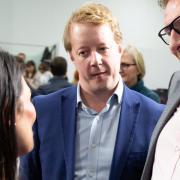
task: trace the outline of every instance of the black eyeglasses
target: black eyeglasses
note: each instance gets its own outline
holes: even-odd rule
[[[129,68],[131,66],[137,65],[133,63],[134,64],[122,63],[120,65],[120,69],[122,70],[126,69],[125,70]]]
[[[179,16],[173,20],[170,24],[163,28],[162,28],[158,34],[159,38],[160,37],[168,46],[170,42],[170,37],[172,29],[177,33],[180,34],[180,16]]]

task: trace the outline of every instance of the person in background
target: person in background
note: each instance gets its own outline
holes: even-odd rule
[[[64,35],[64,46],[76,68],[79,74],[79,81],[77,85],[43,96],[36,96],[33,100],[37,113],[37,120],[34,126],[34,136],[35,146],[33,151],[21,159],[22,174],[27,177],[22,180],[51,180],[93,179],[100,180],[139,180],[141,175],[145,160],[151,134],[160,116],[164,106],[155,102],[132,90],[124,86],[119,73],[120,69],[117,65],[120,59],[122,50],[122,38],[118,23],[108,8],[101,4],[93,3],[89,3],[82,6],[72,14],[65,28]]]
[[[38,70],[36,74],[35,73],[34,82],[34,87],[33,85],[34,90],[38,89],[39,87],[48,83],[48,82],[53,76],[50,70],[50,63],[48,62],[42,61],[44,62],[41,62],[38,68]]]
[[[33,60],[29,60],[25,65],[24,77],[26,81],[32,90],[35,89],[36,89],[35,81],[36,71],[37,73],[36,66],[36,65],[34,61]]]
[[[145,166],[141,180],[161,180],[159,179],[168,180],[176,180],[180,179],[180,118],[180,71],[176,71],[171,79],[169,89],[168,96],[167,105],[153,133]],[[163,41],[167,45],[168,45],[172,53],[176,56],[179,61],[180,59],[180,0],[160,0],[159,3],[161,7],[165,8],[164,21],[164,27],[160,31],[158,35]]]
[[[50,68],[53,75],[53,76],[49,81],[47,84],[40,86],[37,90],[36,89],[32,95],[33,96],[39,95],[43,95],[51,93],[63,88],[65,88],[71,86],[72,84],[68,82],[67,75],[67,62],[65,58],[60,56],[59,57],[55,57],[51,63],[50,64]]]
[[[20,63],[24,63],[25,65],[26,61],[26,54],[22,52],[19,52],[16,57],[17,57],[17,58]]]
[[[124,82],[129,88],[138,92],[156,101],[156,102],[160,102],[160,97],[152,90],[151,90],[144,85],[144,83],[143,79],[145,75],[145,65],[144,60],[142,55],[137,48],[131,45],[127,46],[123,51],[120,63],[120,73],[122,78]]]
[[[34,144],[33,141],[33,137],[32,126],[35,120],[36,115],[34,107],[30,100],[31,95],[30,90],[25,81],[23,77],[23,70],[21,65],[16,61],[15,57],[4,51],[0,49],[0,180],[15,180],[17,173],[17,157],[22,155],[32,150]]]

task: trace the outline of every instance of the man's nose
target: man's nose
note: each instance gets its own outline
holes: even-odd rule
[[[171,31],[170,42],[170,50],[171,50],[173,54],[177,56],[177,54],[180,50],[180,35],[176,32],[173,30]]]
[[[102,64],[102,55],[97,52],[93,52],[95,53],[92,53],[92,56],[91,65],[98,65]]]

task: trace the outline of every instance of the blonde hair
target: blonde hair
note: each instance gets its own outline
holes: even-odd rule
[[[133,60],[136,65],[137,68],[139,73],[140,73],[138,76],[138,80],[144,79],[143,78],[145,75],[145,65],[144,61],[143,56],[139,50],[138,52],[138,49],[134,46],[130,45],[128,46],[124,49],[123,53],[126,53],[133,57]]]
[[[169,0],[158,0],[158,3],[160,7],[165,8],[166,7]]]
[[[72,49],[70,39],[70,33],[71,27],[73,23],[90,23],[96,25],[108,24],[111,28],[111,29],[114,34],[114,38],[117,43],[120,43],[122,39],[122,33],[120,32],[119,25],[117,21],[112,15],[111,11],[108,8],[101,4],[93,3],[89,3],[82,6],[74,12],[72,14],[67,23],[65,27],[63,38],[65,50],[69,52]]]

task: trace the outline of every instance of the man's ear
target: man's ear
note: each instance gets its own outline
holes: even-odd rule
[[[72,51],[70,51],[69,54],[71,60],[74,61],[74,59]]]
[[[120,58],[120,61],[124,50],[124,49],[122,44],[119,44],[119,48]]]
[[[122,55],[123,51],[123,47],[120,43],[119,45],[119,51]]]

